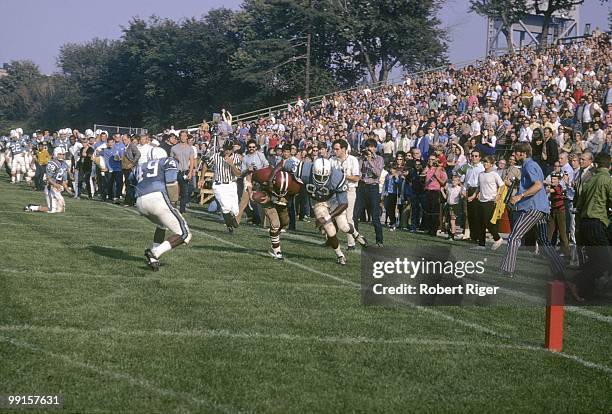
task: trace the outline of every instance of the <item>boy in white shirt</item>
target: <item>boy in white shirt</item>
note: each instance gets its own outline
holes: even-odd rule
[[[448,228],[447,226],[448,235],[446,239],[455,240],[456,224],[456,219],[459,213],[460,204],[462,195],[462,187],[460,178],[458,175],[454,175],[451,182],[441,189],[442,198],[446,199],[446,217]]]

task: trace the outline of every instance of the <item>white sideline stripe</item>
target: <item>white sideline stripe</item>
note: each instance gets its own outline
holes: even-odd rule
[[[527,345],[503,344],[493,344],[484,342],[454,341],[413,337],[390,339],[364,337],[304,336],[292,334],[266,334],[254,332],[234,332],[222,329],[200,329],[171,331],[158,329],[150,330],[131,330],[127,331],[104,327],[97,329],[82,329],[56,326],[52,327],[25,325],[0,325],[0,331],[8,332],[21,331],[30,331],[64,335],[68,333],[75,334],[113,334],[125,336],[166,336],[170,337],[211,338],[218,337],[251,340],[257,340],[262,339],[280,341],[318,342],[351,345],[370,344],[393,345],[420,345],[429,346],[504,349],[530,351],[549,353],[545,348]],[[596,364],[573,355],[561,352],[554,354],[579,363],[590,368],[601,370],[612,375],[612,369],[602,365]]]
[[[20,269],[10,269],[4,268],[0,270],[0,275],[7,274],[23,275],[30,278],[40,278],[53,279],[59,276],[67,276],[70,278],[78,279],[82,276],[89,278],[108,280],[117,280],[129,282],[133,281],[140,282],[160,282],[181,283],[218,284],[226,286],[229,283],[234,284],[274,286],[282,286],[329,289],[347,289],[347,286],[341,285],[291,282],[275,281],[271,280],[267,281],[247,279],[246,280],[230,279],[209,279],[187,278],[168,278],[152,276],[140,277],[129,277],[122,275],[104,275],[96,274],[57,272],[48,272]],[[87,282],[87,279],[82,280]]]
[[[175,398],[179,400],[192,402],[200,406],[204,406],[221,412],[230,413],[240,412],[232,407],[227,405],[221,404],[197,397],[191,394],[183,392],[179,392],[169,388],[161,388],[150,381],[146,379],[135,377],[123,372],[101,368],[88,362],[83,362],[66,355],[46,350],[37,346],[11,338],[0,336],[0,341],[8,343],[20,348],[33,352],[45,355],[54,359],[59,359],[70,365],[90,371],[96,374],[127,382],[132,385],[138,386],[163,396],[167,396]]]
[[[502,334],[479,324],[462,320],[455,317],[428,307],[417,306],[410,304],[408,305],[421,311],[432,314],[447,320],[499,338],[508,339],[513,339],[507,335]],[[312,273],[317,274],[360,289],[360,285],[354,282],[337,277],[317,270],[293,261],[285,260],[285,262],[308,271]],[[608,373],[612,373],[612,368],[585,360],[571,354],[550,352],[552,355],[559,355],[576,362],[587,367],[601,370]],[[252,254],[267,256],[265,254],[249,249],[237,244],[209,234],[199,230],[191,230],[194,232],[216,240],[222,243],[243,249]],[[131,211],[136,214],[140,214],[134,211]],[[129,209],[123,209],[130,211]]]
[[[454,346],[488,348],[511,349],[533,351],[543,351],[543,348],[527,345],[503,344],[496,344],[483,342],[457,341],[416,337],[408,337],[392,339],[374,338],[361,336],[355,337],[321,336],[305,336],[293,334],[269,334],[254,332],[239,332],[222,329],[194,329],[170,331],[157,329],[147,330],[120,330],[110,327],[104,327],[96,329],[83,329],[70,327],[52,326],[37,326],[24,324],[22,325],[0,325],[0,331],[8,332],[21,331],[29,331],[61,335],[68,334],[113,334],[125,336],[158,336],[204,338],[224,337],[229,338],[253,340],[264,339],[294,341],[351,344],[425,345]]]

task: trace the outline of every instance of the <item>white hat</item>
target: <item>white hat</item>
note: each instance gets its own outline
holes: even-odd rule
[[[18,128],[15,130],[18,134],[23,135],[23,130],[22,128]]]
[[[10,133],[10,138],[18,138],[19,136],[16,130],[11,130]]]
[[[90,129],[86,129],[85,134],[86,137],[88,138],[95,137],[94,132]]]
[[[101,129],[97,129],[95,132],[96,137],[97,136],[101,135],[103,131]]]

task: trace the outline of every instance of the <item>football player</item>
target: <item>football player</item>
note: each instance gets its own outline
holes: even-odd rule
[[[60,147],[54,149],[53,154],[53,159],[48,163],[46,168],[47,184],[45,191],[47,206],[42,206],[31,204],[24,207],[24,211],[29,212],[61,213],[65,211],[65,203],[62,195],[62,191],[70,192],[68,185],[68,166],[64,160],[65,156],[65,150]]]
[[[338,265],[346,265],[346,258],[339,245],[334,221],[340,230],[353,236],[356,241],[363,247],[367,247],[367,240],[348,222],[345,211],[348,207],[347,186],[343,170],[333,165],[329,159],[318,158],[313,162],[301,162],[296,165],[292,161],[286,160],[284,169],[291,169],[296,179],[304,185],[313,202],[313,208],[316,219],[316,227],[327,235],[328,243],[335,251]]]
[[[11,153],[11,183],[14,184],[21,181],[22,175],[26,173],[27,169],[25,154],[26,149],[24,140],[22,138],[18,130],[12,130],[10,136],[11,140],[8,145]]]
[[[141,214],[157,225],[154,235],[152,247],[145,250],[144,254],[148,265],[153,271],[158,271],[160,264],[159,259],[161,255],[178,246],[189,243],[192,236],[185,220],[179,212],[174,208],[172,203],[177,203],[179,196],[179,188],[177,179],[178,165],[176,159],[157,155],[156,150],[165,153],[161,148],[154,148],[151,159],[146,163],[140,164],[132,174],[131,179],[135,186],[136,207]],[[166,229],[170,230],[174,234],[165,241]]]
[[[299,193],[301,188],[298,182],[292,175],[285,171],[280,171],[274,170],[276,173],[274,177],[270,177],[273,172],[271,167],[267,167],[255,171],[253,170],[250,178],[255,185],[255,191],[250,193],[251,200],[260,203],[270,224],[269,233],[271,241],[271,249],[268,253],[276,260],[284,260],[281,248],[280,238],[281,230],[289,225],[289,217],[287,203],[283,201],[288,196],[293,196]]]

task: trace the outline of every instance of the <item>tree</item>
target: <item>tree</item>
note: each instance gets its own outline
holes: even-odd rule
[[[526,14],[528,9],[526,0],[470,0],[470,11],[491,19],[499,19],[501,22],[501,31],[505,36],[509,52],[514,53],[514,45],[512,39],[512,25],[518,22]]]
[[[553,14],[557,12],[568,11],[573,7],[584,3],[584,0],[544,0],[547,4],[546,10],[541,8],[542,0],[533,0],[533,5],[535,13],[543,16],[542,33],[541,33],[539,45],[540,49],[544,49],[547,47],[549,30],[553,18]]]
[[[19,126],[26,128],[31,126],[33,120],[41,110],[52,89],[48,77],[40,73],[38,66],[32,62],[26,60],[24,61],[13,61],[6,65],[7,75],[0,78],[0,127],[4,129]]]
[[[390,72],[399,64],[407,70],[418,70],[442,65],[446,60],[446,35],[439,27],[440,22],[436,15],[442,2],[435,0],[383,0],[377,1],[345,0],[329,0],[338,26],[348,41],[347,53],[365,67],[373,81],[386,81]]]

